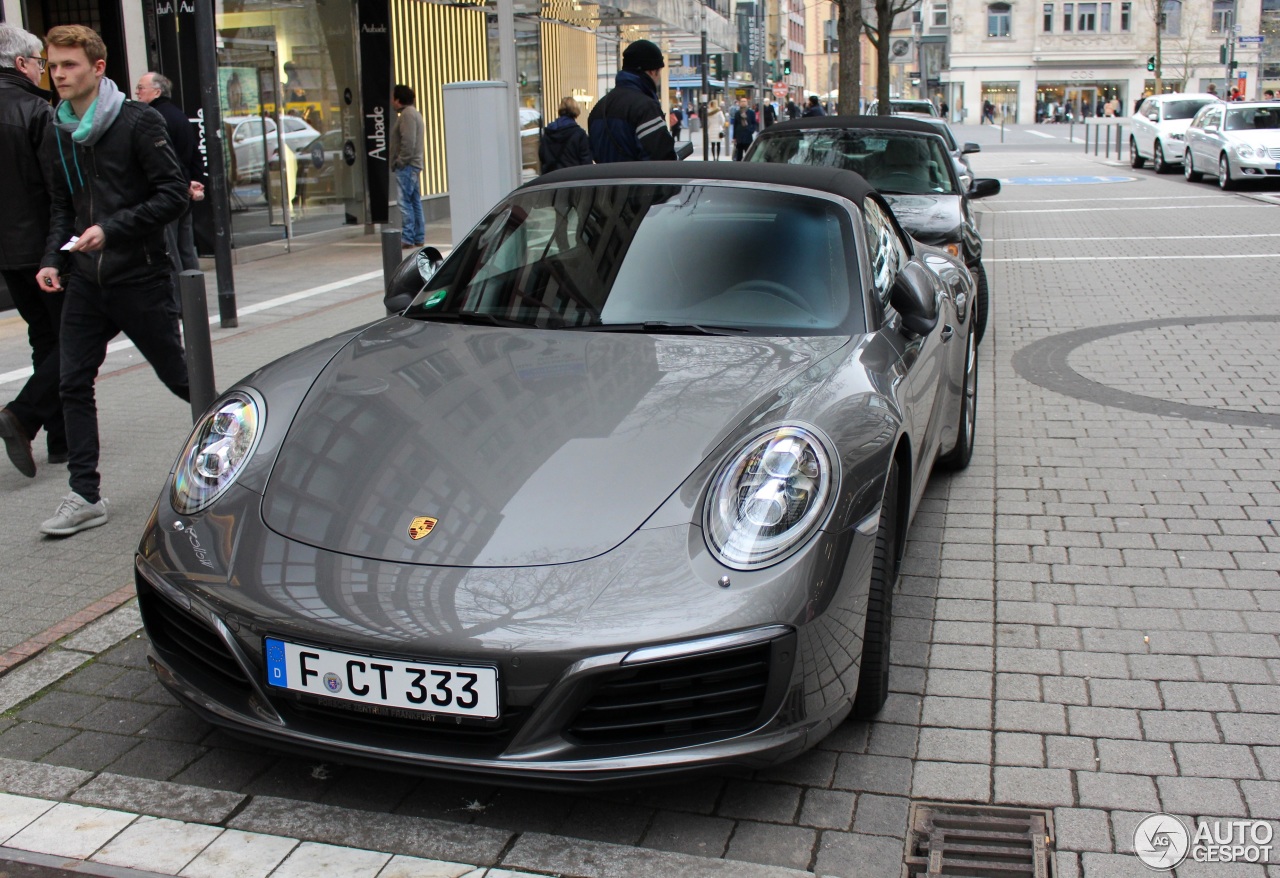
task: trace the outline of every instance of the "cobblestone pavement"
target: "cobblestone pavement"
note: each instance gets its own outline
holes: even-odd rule
[[[1269,194],[1233,194],[1086,156],[1059,133],[983,130],[960,129],[964,139],[986,138],[977,171],[1008,178],[1078,175],[1126,178],[1103,184],[1010,185],[982,208],[995,311],[981,357],[978,445],[968,471],[934,478],[912,527],[895,612],[892,696],[876,723],[848,723],[802,758],[775,769],[615,793],[561,794],[442,782],[301,760],[242,745],[180,710],[144,668],[142,641],[132,635],[98,655],[92,643],[66,641],[35,660],[64,677],[46,690],[13,672],[0,685],[0,791],[236,830],[479,866],[578,876],[897,876],[911,800],[1013,804],[1047,809],[1053,815],[1058,878],[1146,875],[1132,851],[1134,826],[1151,811],[1193,817],[1280,818],[1280,554],[1278,397],[1269,379],[1280,365],[1276,274],[1280,215]],[[14,505],[36,520],[26,501],[6,504],[0,533],[11,590],[50,565],[48,582],[98,575],[105,560],[126,564],[136,523],[146,515],[185,422],[181,407],[164,400],[153,376],[135,369],[101,382],[105,411],[137,406],[105,430],[128,438],[109,465],[118,494],[124,472],[145,483],[98,538],[46,544],[16,531]],[[219,343],[221,376],[373,315],[359,299]],[[1187,863],[1177,876],[1280,876],[1280,865]],[[23,486],[5,472],[0,489],[21,497]]]

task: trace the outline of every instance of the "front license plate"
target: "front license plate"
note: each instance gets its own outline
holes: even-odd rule
[[[365,704],[388,706],[427,713],[492,719],[499,717],[496,668],[412,662],[364,655],[355,655],[266,638],[267,683],[276,688]]]

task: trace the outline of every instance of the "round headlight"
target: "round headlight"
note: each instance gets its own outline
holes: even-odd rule
[[[794,550],[810,536],[825,515],[834,494],[832,458],[824,441],[810,428],[790,425],[774,428],[751,438],[720,470],[709,491],[704,512],[704,528],[709,548],[728,566],[738,569],[753,569],[772,563]]]
[[[180,514],[193,514],[209,506],[230,486],[256,446],[262,421],[260,403],[247,394],[236,391],[219,400],[193,432],[177,462],[172,482],[171,505]]]

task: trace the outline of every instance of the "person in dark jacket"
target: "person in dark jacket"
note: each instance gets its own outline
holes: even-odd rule
[[[149,72],[140,77],[135,87],[135,95],[138,100],[147,103],[163,117],[176,156],[185,173],[191,201],[203,200],[204,195],[204,163],[199,151],[195,130],[187,114],[172,100],[173,84],[166,76],[153,72]],[[199,263],[193,236],[190,204],[179,220],[166,226],[166,237],[175,271],[199,270]]]
[[[582,111],[573,97],[564,97],[559,104],[558,118],[544,129],[539,149],[539,156],[542,173],[573,166],[592,164],[592,156],[587,133],[576,121]]]
[[[59,332],[63,294],[42,292],[36,278],[48,233],[50,202],[46,177],[52,136],[51,93],[38,86],[45,65],[41,38],[11,24],[0,23],[0,169],[0,203],[5,205],[4,219],[0,221],[0,270],[18,312],[28,326],[33,372],[16,397],[0,411],[0,437],[14,466],[28,479],[37,473],[31,444],[40,429],[45,429],[49,464],[67,461],[67,444],[58,389],[59,371]]]
[[[662,50],[650,40],[638,40],[627,46],[622,55],[623,67],[615,76],[615,88],[594,106],[589,116],[590,149],[597,163],[652,160],[676,160],[674,140],[667,126],[665,115],[657,98],[657,90],[665,60]]]
[[[85,26],[55,26],[45,38],[51,79],[62,100],[55,112],[50,229],[37,278],[42,290],[62,290],[64,273],[74,264],[66,289],[61,331],[60,390],[69,446],[70,492],[40,530],[48,536],[67,536],[108,522],[107,501],[99,494],[99,438],[94,383],[109,341],[122,330],[151,364],[161,381],[178,397],[189,402],[188,371],[179,334],[163,226],[179,217],[188,203],[188,187],[159,113],[143,103],[127,101],[112,80],[105,78],[106,49],[100,35]]]
[[[807,105],[803,113],[803,117],[818,117],[827,115],[820,104],[820,103],[817,95],[810,95],[808,99]]]
[[[739,98],[739,105],[736,109],[732,121],[732,135],[734,146],[733,161],[741,161],[745,152],[750,146],[759,129],[757,117],[755,111],[749,107],[747,97]]]
[[[788,120],[793,120],[801,117],[801,108],[795,103],[794,99],[788,98],[785,110]]]

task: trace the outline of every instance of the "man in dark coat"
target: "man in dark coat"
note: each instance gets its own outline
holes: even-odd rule
[[[650,40],[638,40],[627,46],[622,55],[623,67],[615,76],[615,88],[594,106],[589,116],[588,127],[591,153],[597,163],[654,160],[676,160],[674,141],[657,97],[657,91],[665,61],[663,51]]]
[[[750,146],[759,128],[758,121],[755,111],[750,108],[747,97],[739,98],[739,105],[735,110],[732,122],[734,149],[733,161],[741,161],[745,152]]]
[[[43,534],[62,537],[108,522],[107,501],[99,495],[99,435],[94,383],[111,339],[123,331],[152,366],[160,380],[178,397],[189,402],[189,380],[173,300],[171,273],[164,238],[164,225],[180,217],[189,200],[187,181],[170,144],[162,116],[144,103],[127,101],[111,79],[105,78],[106,48],[100,36],[86,26],[72,25],[51,28],[46,40],[50,77],[62,100],[56,109],[51,133],[54,145],[49,234],[37,279],[43,291],[61,291],[65,273],[74,266],[67,281],[61,328],[60,390],[69,446],[70,493],[64,497],[53,516],[40,526]]]
[[[817,95],[810,95],[808,99],[807,105],[803,113],[803,117],[817,117],[826,115],[820,103]]]
[[[204,165],[193,126],[187,114],[172,100],[173,84],[166,76],[149,71],[141,77],[135,87],[135,98],[147,103],[163,117],[175,154],[187,177],[189,196],[193,202],[204,198]],[[176,272],[199,269],[198,255],[195,248],[190,204],[178,220],[166,226],[166,241],[170,249],[170,257]],[[175,297],[179,293],[175,284]]]
[[[36,468],[31,442],[41,428],[45,429],[49,463],[66,463],[67,444],[59,392],[59,329],[64,294],[43,292],[36,279],[48,232],[50,207],[48,171],[52,133],[51,93],[38,86],[45,64],[41,39],[11,24],[0,23],[0,169],[0,203],[5,205],[4,218],[0,222],[0,270],[19,314],[28,325],[28,337],[32,352],[33,373],[15,399],[0,410],[0,433],[11,461],[23,476],[34,477]]]
[[[789,120],[793,120],[801,117],[801,109],[792,98],[788,98],[785,109],[786,115]]]

